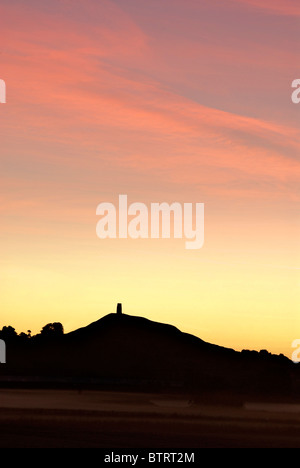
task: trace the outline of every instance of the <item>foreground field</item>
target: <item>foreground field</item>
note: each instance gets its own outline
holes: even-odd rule
[[[178,449],[193,448],[300,448],[300,405],[292,405],[246,402],[240,405],[220,404],[208,404],[200,399],[196,400],[181,396],[91,391],[51,390],[0,390],[0,448],[7,448],[131,448],[174,448]]]

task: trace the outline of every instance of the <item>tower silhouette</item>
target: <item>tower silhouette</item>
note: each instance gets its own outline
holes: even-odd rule
[[[118,303],[117,305],[117,309],[116,311],[117,315],[121,315],[122,313],[122,303]]]

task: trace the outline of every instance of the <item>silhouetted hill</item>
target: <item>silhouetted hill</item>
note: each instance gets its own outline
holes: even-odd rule
[[[295,381],[295,366],[287,357],[272,355],[266,352],[245,351],[241,352],[208,343],[192,335],[182,332],[172,325],[155,322],[142,317],[126,315],[110,314],[87,326],[66,334],[47,339],[38,339],[7,345],[7,364],[0,366],[0,378],[30,379],[87,384],[94,384],[119,388],[131,387],[138,390],[143,389],[152,390],[171,389],[208,392],[213,391],[231,391],[245,393],[272,393],[289,394],[294,391]]]

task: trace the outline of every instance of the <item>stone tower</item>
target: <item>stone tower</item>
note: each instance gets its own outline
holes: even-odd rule
[[[118,303],[117,305],[117,309],[116,311],[117,315],[122,315],[122,303]]]

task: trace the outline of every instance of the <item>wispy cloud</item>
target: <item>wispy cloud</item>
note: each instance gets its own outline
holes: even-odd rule
[[[300,6],[298,0],[268,0],[264,1],[256,0],[230,0],[235,2],[258,9],[258,10],[268,12],[273,14],[291,16],[300,16]]]
[[[300,138],[298,129],[280,121],[255,117],[202,104],[165,81],[166,75],[154,76],[151,72],[156,57],[161,60],[159,48],[131,18],[111,2],[79,2],[74,10],[68,3],[60,2],[58,11],[52,10],[45,12],[41,7],[16,9],[7,3],[1,9],[7,20],[2,59],[10,89],[10,104],[2,127],[5,132],[3,143],[10,141],[9,147],[19,154],[19,159],[26,154],[27,165],[54,164],[62,170],[70,165],[73,174],[89,170],[94,172],[90,176],[93,181],[95,169],[103,170],[103,160],[109,159],[112,168],[125,168],[150,177],[161,174],[166,182],[200,186],[219,195],[223,192],[235,196],[274,197],[288,192],[288,185],[293,186],[299,175],[299,164],[297,158],[300,148]],[[233,49],[219,43],[195,43],[191,38],[181,42],[184,50],[193,57],[214,57],[226,64],[250,62],[252,66],[262,64],[262,56],[256,47],[247,55],[237,46]],[[278,57],[271,56],[275,66],[279,65]],[[297,198],[297,191],[288,195]],[[11,156],[6,165],[11,167]],[[267,83],[268,75],[261,78]],[[49,177],[43,169],[43,177]],[[175,63],[171,60],[169,67]]]

